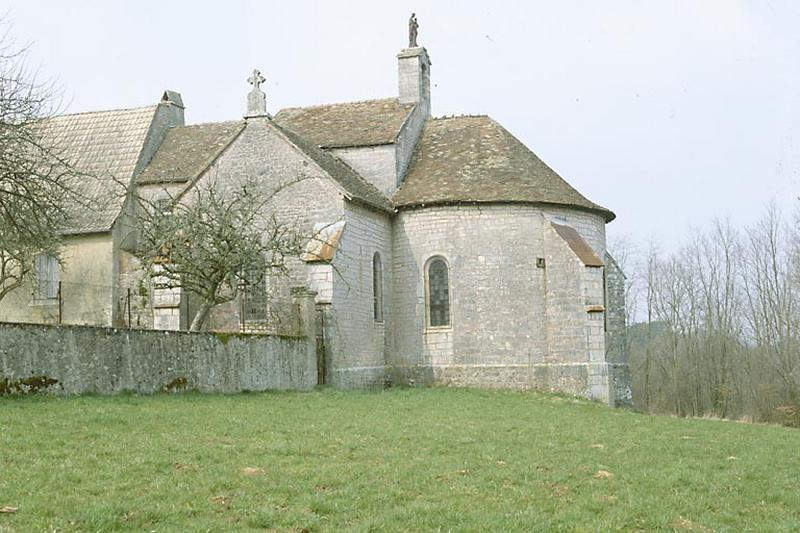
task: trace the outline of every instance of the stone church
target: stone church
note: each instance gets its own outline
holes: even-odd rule
[[[397,54],[398,94],[384,99],[284,109],[270,114],[257,70],[249,79],[252,86],[243,120],[185,126],[182,96],[167,90],[157,105],[143,108],[82,113],[52,118],[51,132],[85,172],[109,176],[132,191],[154,198],[166,192],[173,196],[212,180],[234,185],[252,177],[269,184],[304,177],[280,192],[272,204],[280,216],[300,220],[307,228],[324,228],[319,249],[293,261],[290,289],[315,292],[324,382],[343,389],[397,384],[441,384],[550,389],[594,398],[612,405],[626,404],[630,397],[625,339],[623,274],[606,250],[605,227],[616,215],[584,197],[507,130],[488,116],[470,115],[437,118],[431,116],[431,59],[425,47],[417,46],[415,23],[409,45]],[[112,186],[102,180],[86,181],[84,193],[103,202],[103,209],[77,218],[65,237],[63,267],[37,259],[38,281],[0,300],[0,320],[34,322],[62,323],[186,330],[196,309],[179,287],[159,287],[143,277],[130,250],[130,218],[135,216],[129,196],[111,193]],[[214,308],[206,326],[211,329],[241,329],[263,317],[262,296],[250,289],[248,302],[237,301]],[[274,293],[275,302],[288,295],[281,289]]]

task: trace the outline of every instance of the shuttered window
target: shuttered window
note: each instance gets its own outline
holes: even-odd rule
[[[59,274],[59,266],[58,259],[53,256],[45,254],[39,254],[35,257],[34,274],[34,300],[55,300],[58,296]]]

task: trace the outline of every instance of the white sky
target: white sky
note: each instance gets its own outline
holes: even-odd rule
[[[609,225],[609,235],[643,243],[652,236],[670,250],[693,228],[706,228],[714,216],[729,216],[737,225],[751,223],[771,200],[788,211],[800,201],[800,1],[573,1],[327,2],[295,1],[157,2],[148,0],[75,2],[0,0],[0,13],[5,12],[18,43],[31,43],[30,63],[62,89],[69,112],[140,106],[156,102],[164,88],[182,92],[189,123],[237,119],[243,114],[250,70],[257,66],[267,78],[268,109],[393,96],[397,93],[396,53],[407,43],[407,18],[413,10],[419,15],[420,39],[432,57],[432,105],[434,115],[487,113],[505,126],[588,198],[615,211],[619,218]]]

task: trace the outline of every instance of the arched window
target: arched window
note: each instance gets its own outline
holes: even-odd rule
[[[428,324],[431,327],[442,327],[450,325],[449,299],[449,271],[448,266],[444,259],[440,257],[436,257],[429,262],[427,270]]]
[[[381,259],[379,253],[375,252],[373,259],[373,316],[375,322],[383,322],[383,317],[382,270]]]

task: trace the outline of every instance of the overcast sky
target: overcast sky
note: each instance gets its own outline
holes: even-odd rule
[[[589,199],[615,211],[618,217],[608,228],[610,237],[624,236],[641,244],[652,237],[672,249],[694,228],[706,228],[714,216],[729,216],[738,224],[750,224],[771,200],[788,212],[800,200],[800,1],[692,1],[475,2],[331,1],[120,2],[0,1],[18,43],[31,43],[30,62],[44,78],[57,80],[69,112],[141,106],[156,102],[164,88],[182,92],[189,123],[229,120],[243,116],[249,71],[257,66],[267,78],[268,109],[395,96],[397,92],[396,52],[407,44],[407,19],[413,10],[418,14],[420,39],[432,58],[432,106],[434,115],[487,114],[499,121]]]

